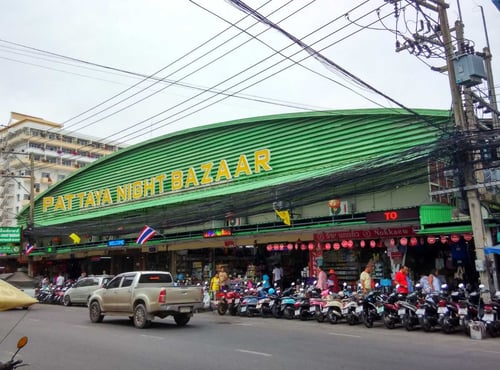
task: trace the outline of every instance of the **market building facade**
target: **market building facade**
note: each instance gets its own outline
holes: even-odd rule
[[[107,156],[76,172],[39,195],[34,202],[34,227],[23,232],[24,241],[37,247],[27,256],[19,256],[20,262],[28,264],[31,275],[64,272],[70,277],[77,277],[82,269],[93,274],[139,269],[166,269],[192,282],[206,280],[223,265],[232,276],[260,279],[278,263],[284,268],[286,283],[314,276],[319,266],[336,269],[340,281],[355,284],[366,262],[375,263],[375,279],[386,282],[401,263],[413,269],[415,279],[437,267],[448,281],[477,282],[473,235],[470,220],[463,209],[459,192],[438,192],[460,186],[452,161],[454,148],[449,134],[454,128],[448,111],[420,110],[411,113],[392,109],[373,109],[299,113],[252,118],[214,124],[176,132],[132,146]],[[497,220],[485,209],[484,220],[490,245],[496,240]],[[155,231],[155,236],[144,244],[138,244],[136,238],[146,224]],[[21,225],[26,223],[29,212],[26,208],[20,218]]]

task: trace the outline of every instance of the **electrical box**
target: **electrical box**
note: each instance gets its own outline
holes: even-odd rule
[[[455,58],[453,60],[456,78],[456,83],[463,86],[469,87],[477,85],[482,83],[482,79],[486,79],[486,75],[483,58],[479,56],[466,54],[467,55],[462,55]]]
[[[475,260],[475,265],[477,273],[478,272],[482,272],[486,271],[485,265],[485,261],[483,260]]]

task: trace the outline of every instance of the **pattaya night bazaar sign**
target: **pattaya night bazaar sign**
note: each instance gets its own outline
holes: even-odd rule
[[[186,170],[173,170],[169,175],[164,173],[147,179],[138,180],[133,182],[117,186],[114,192],[109,188],[66,194],[55,197],[49,196],[43,198],[42,212],[57,211],[66,211],[77,209],[98,207],[130,201],[161,194],[206,185],[215,184],[245,175],[249,176],[273,169],[270,164],[270,149],[263,149],[253,152],[254,166],[251,166],[245,153],[240,155],[237,164],[233,167],[229,166],[227,160],[223,159],[217,164],[213,162],[207,162],[200,165],[190,167]]]

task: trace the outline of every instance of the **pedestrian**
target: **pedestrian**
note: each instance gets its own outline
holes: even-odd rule
[[[438,276],[439,274],[439,270],[437,269],[433,269],[430,273],[428,277],[429,284],[432,292],[439,292],[441,289],[441,284],[440,280]]]
[[[212,278],[210,284],[210,290],[212,297],[213,300],[216,300],[217,296],[217,294],[219,291],[220,285],[220,281],[219,274],[217,271],[214,276]]]
[[[362,293],[365,294],[369,293],[372,288],[372,282],[371,273],[373,269],[373,265],[371,264],[367,264],[365,268],[361,274],[360,275],[360,281]]]
[[[422,275],[419,281],[420,286],[421,285],[423,293],[428,294],[432,292],[432,290],[431,286],[429,282],[429,276],[424,274],[425,275]]]
[[[80,276],[77,281],[81,280],[82,279],[87,277],[87,273],[84,271],[83,270]]]
[[[228,275],[223,266],[221,266],[219,271],[219,275],[220,289],[225,289],[229,284],[229,280]]]
[[[394,284],[396,288],[397,293],[404,294],[408,294],[409,290],[408,289],[408,283],[407,276],[408,268],[404,265],[402,265],[400,269],[395,275],[394,280]]]
[[[273,278],[273,284],[281,289],[283,287],[281,286],[283,275],[283,271],[280,265],[279,264],[275,264],[272,272]]]
[[[64,275],[63,277],[62,273],[59,273],[58,277],[56,279],[56,287],[58,288],[62,288],[64,284],[65,280]]]
[[[328,278],[327,285],[328,283],[328,288],[335,293],[338,293],[340,290],[340,288],[337,275],[334,269],[332,269],[334,268],[330,269],[328,274]]]
[[[322,292],[328,288],[327,278],[327,274],[326,273],[322,268],[321,266],[317,266],[319,271],[316,286],[316,288],[320,289]]]

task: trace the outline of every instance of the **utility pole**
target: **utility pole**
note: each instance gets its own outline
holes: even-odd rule
[[[445,0],[413,0],[419,6],[438,13],[439,19],[439,31],[441,35],[445,53],[446,67],[441,70],[447,70],[452,100],[452,108],[456,130],[462,141],[457,145],[467,144],[467,139],[472,142],[477,139],[467,134],[477,132],[477,124],[470,93],[465,95],[465,99],[463,99],[461,86],[458,85],[454,62],[462,54],[467,54],[462,50],[463,44],[463,25],[461,20],[455,23],[455,35],[457,39],[457,48],[458,56],[455,52],[447,14],[448,5]],[[469,150],[461,155],[464,165],[464,184],[461,184],[466,194],[474,241],[476,258],[475,264],[481,282],[489,292],[491,284],[484,251],[487,235],[482,215],[477,183],[475,173],[482,173],[481,164],[475,166],[474,163],[481,163],[481,157],[477,150]],[[491,298],[484,296],[487,301]],[[468,86],[464,90],[471,90]]]

